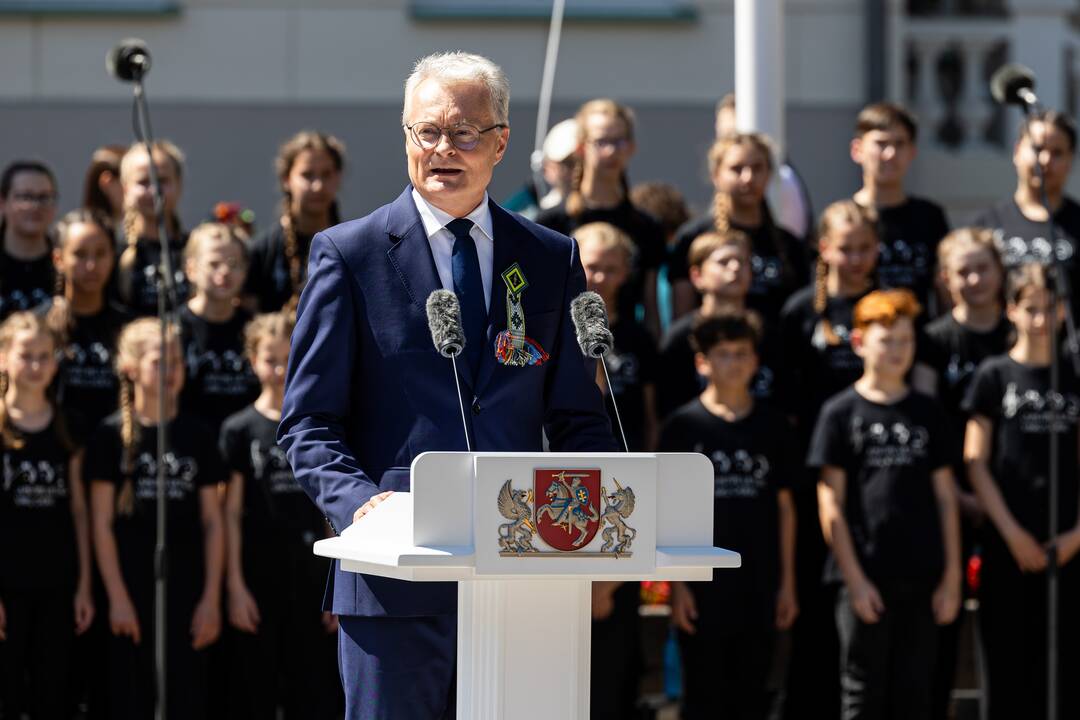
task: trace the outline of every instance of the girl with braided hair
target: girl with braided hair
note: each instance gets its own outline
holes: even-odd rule
[[[156,315],[158,294],[157,271],[161,256],[158,219],[155,214],[150,175],[150,159],[143,144],[137,142],[122,156],[120,174],[124,195],[123,221],[118,231],[118,254],[115,283],[115,292],[121,304],[135,317]],[[181,253],[187,239],[176,212],[182,189],[184,155],[174,144],[166,140],[158,140],[152,148],[153,162],[161,185],[164,209],[170,242],[170,253],[178,303],[184,302],[188,295],[188,287],[181,263]]]
[[[0,636],[6,650],[0,654],[0,702],[9,717],[21,717],[25,711],[35,718],[65,718],[74,637],[90,628],[94,612],[91,594],[89,524],[81,472],[81,453],[68,430],[68,424],[49,396],[49,387],[57,371],[56,354],[63,341],[38,314],[19,312],[10,316],[0,327],[0,548]],[[28,672],[30,684],[22,682]]]
[[[643,306],[645,324],[655,337],[659,337],[660,327],[657,299],[657,274],[665,258],[666,246],[663,230],[654,218],[632,204],[626,169],[636,149],[634,113],[630,108],[610,99],[593,99],[581,106],[575,117],[578,128],[579,146],[575,154],[570,190],[564,204],[544,211],[537,218],[537,223],[571,236],[577,228],[590,223],[603,222],[614,226],[629,236],[636,249],[636,260],[629,279],[619,294],[619,312],[624,317],[636,317],[638,304]]]
[[[252,306],[262,313],[279,311],[286,307],[293,310],[306,280],[308,252],[313,236],[318,232],[341,222],[337,196],[345,163],[345,145],[334,136],[313,130],[305,130],[296,134],[281,145],[275,160],[275,171],[283,195],[280,220],[256,236],[251,245],[250,264],[244,294],[253,299]]]
[[[111,634],[108,653],[110,717],[144,719],[153,715],[154,701],[154,551],[156,531],[157,464],[157,433],[161,422],[168,422],[168,447],[164,455],[167,507],[168,579],[169,597],[165,622],[170,686],[175,689],[167,694],[167,712],[170,717],[206,717],[206,648],[216,640],[221,628],[220,596],[224,562],[224,532],[217,485],[226,479],[213,434],[195,418],[178,411],[178,398],[184,378],[178,331],[171,325],[163,348],[158,320],[144,317],[127,324],[119,336],[116,361],[120,384],[120,409],[101,423],[88,446],[84,473],[91,485],[94,549],[108,598]],[[167,360],[165,418],[159,416],[158,380],[162,362]]]
[[[776,225],[764,197],[775,166],[769,139],[760,133],[734,133],[717,139],[708,153],[709,172],[715,190],[710,212],[686,224],[678,233],[669,272],[675,299],[675,318],[695,308],[700,300],[690,282],[687,261],[690,245],[701,233],[713,231],[723,234],[732,229],[740,230],[751,237],[753,279],[747,305],[760,314],[767,328],[775,323],[785,301],[810,278],[804,245],[787,231]]]

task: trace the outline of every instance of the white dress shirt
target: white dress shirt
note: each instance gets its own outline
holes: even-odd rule
[[[456,218],[429,203],[414,188],[411,193],[426,232],[438,274],[444,288],[453,291],[452,252],[455,236],[445,226]],[[485,307],[489,305],[491,294],[493,267],[493,228],[487,192],[480,204],[465,217],[474,223],[470,234],[475,244],[483,284]]]

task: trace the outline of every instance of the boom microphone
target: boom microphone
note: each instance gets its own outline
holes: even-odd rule
[[[1010,63],[1004,65],[994,73],[990,81],[991,94],[996,102],[1003,104],[1012,104],[1029,106],[1037,104],[1037,98],[1034,92],[1035,78],[1033,71],[1023,65],[1016,63]]]
[[[600,358],[613,347],[613,337],[608,325],[607,311],[603,300],[596,292],[586,291],[577,296],[571,303],[571,318],[575,329],[577,341],[584,355],[594,358]]]
[[[472,448],[461,389],[460,379],[457,372],[456,359],[465,347],[465,337],[462,325],[459,299],[455,293],[447,289],[437,289],[430,294],[426,302],[426,310],[429,329],[434,346],[443,357],[451,359],[461,414],[467,450],[471,452]]]
[[[132,38],[123,40],[108,53],[106,60],[106,66],[108,73],[120,81],[129,82],[138,82],[150,70],[151,60],[148,48],[143,40]]]

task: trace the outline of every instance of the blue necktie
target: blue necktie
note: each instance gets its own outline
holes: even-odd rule
[[[468,219],[460,218],[450,222],[445,226],[455,237],[451,256],[452,266],[453,290],[459,299],[466,342],[465,354],[475,376],[486,343],[487,311],[479,262],[475,242],[469,233],[475,224]]]

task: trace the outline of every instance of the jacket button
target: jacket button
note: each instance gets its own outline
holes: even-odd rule
[[[472,407],[472,412],[476,415],[480,414],[482,408],[478,400],[474,400]]]

